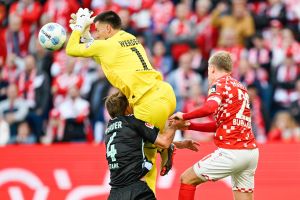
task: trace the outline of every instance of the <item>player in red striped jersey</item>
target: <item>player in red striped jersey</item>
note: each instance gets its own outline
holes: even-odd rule
[[[232,187],[235,200],[253,200],[254,176],[257,165],[259,153],[254,135],[251,129],[251,118],[248,93],[245,87],[231,76],[232,66],[232,59],[229,53],[224,51],[218,51],[209,59],[208,74],[209,90],[207,99],[203,106],[189,113],[176,112],[170,119],[180,119],[175,122],[181,124],[183,129],[187,129],[211,132],[215,132],[214,141],[218,149],[214,152],[198,162],[193,166],[186,170],[181,176],[181,184],[179,194],[179,200],[192,200],[194,197],[196,186],[207,181],[216,181],[231,175]],[[213,114],[215,121],[208,123],[193,123],[186,120],[204,117]]]

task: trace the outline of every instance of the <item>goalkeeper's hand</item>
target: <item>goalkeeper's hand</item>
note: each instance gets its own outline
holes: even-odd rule
[[[90,25],[88,25],[85,29],[81,36],[80,41],[82,43],[86,43],[94,41],[94,39],[89,31],[90,31]],[[71,29],[72,30],[76,29],[75,28],[77,17],[75,13],[72,13],[70,17],[72,18],[69,21],[69,25]]]
[[[76,14],[75,13],[76,19],[77,20],[73,20],[76,22],[74,27],[73,30],[79,30],[82,34],[85,30],[85,29],[89,27],[93,22],[94,17],[91,18],[93,12],[86,8],[85,9],[79,8]],[[71,16],[72,18],[72,15]]]

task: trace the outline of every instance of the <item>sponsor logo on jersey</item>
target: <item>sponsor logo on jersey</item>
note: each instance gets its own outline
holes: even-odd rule
[[[216,84],[212,86],[209,90],[208,95],[213,94],[211,93],[216,93],[216,86],[217,88]]]
[[[154,127],[155,126],[151,124],[146,122],[145,125],[147,127],[153,129]]]

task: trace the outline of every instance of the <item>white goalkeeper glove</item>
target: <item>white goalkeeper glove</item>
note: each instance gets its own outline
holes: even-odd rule
[[[90,25],[88,25],[83,32],[80,39],[80,42],[83,43],[93,42],[94,40],[94,39],[89,31],[90,29]],[[72,13],[70,17],[72,18],[69,21],[69,25],[71,29],[72,30],[76,29],[75,28],[77,17],[75,13]]]
[[[86,8],[85,9],[79,8],[76,14],[76,23],[74,27],[74,30],[78,30],[82,33],[84,32],[86,28],[90,26],[93,22],[94,16],[92,19],[91,16],[93,13],[93,12]]]

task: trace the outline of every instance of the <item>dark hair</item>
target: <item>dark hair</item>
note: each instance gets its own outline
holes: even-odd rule
[[[99,22],[103,23],[107,23],[111,25],[114,29],[120,29],[121,27],[121,23],[122,25],[121,19],[118,14],[112,11],[106,11],[98,15],[94,18],[94,23]]]
[[[116,93],[111,95],[107,97],[106,101],[105,102],[105,106],[110,116],[113,118],[120,116],[122,116],[125,114],[126,108],[127,108],[129,104],[127,99],[125,95],[123,93],[119,92]]]

